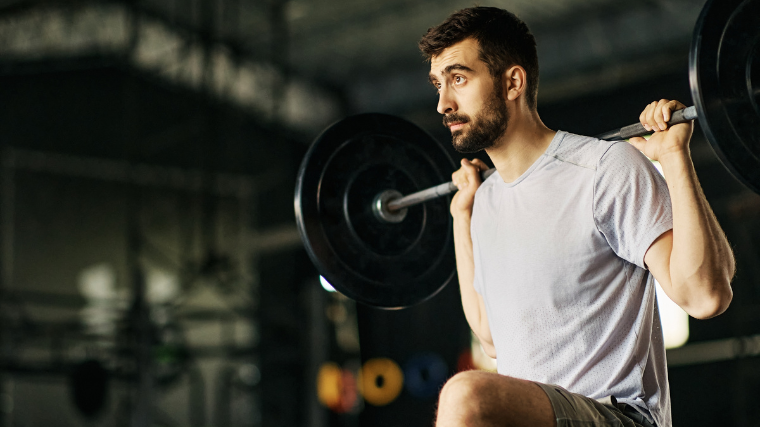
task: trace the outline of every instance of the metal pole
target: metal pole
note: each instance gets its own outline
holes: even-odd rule
[[[391,212],[422,203],[429,200],[448,195],[457,191],[457,187],[452,182],[448,182],[393,200],[388,203],[387,208]],[[612,141],[617,140],[622,140],[645,135],[651,134],[651,131],[647,131],[640,122],[632,125],[627,126],[600,134],[595,137],[599,139]],[[675,111],[672,115],[668,125],[673,125],[683,123],[697,118],[696,106],[692,106],[684,109]],[[496,171],[494,167],[481,173],[481,178],[484,180]]]
[[[388,210],[393,211],[399,210],[404,208],[422,203],[429,200],[448,195],[457,191],[459,189],[451,182],[447,182],[403,197],[392,201],[388,203]],[[494,167],[485,171],[481,172],[481,179],[484,180],[497,171]]]

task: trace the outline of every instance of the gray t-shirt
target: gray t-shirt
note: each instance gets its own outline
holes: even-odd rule
[[[653,278],[645,267],[644,255],[656,238],[673,227],[671,205],[666,183],[646,157],[628,143],[603,141],[559,131],[545,153],[517,180],[505,184],[497,172],[484,182],[476,193],[471,226],[475,268],[474,288],[483,296],[497,357],[498,372],[504,375],[561,386],[571,391],[596,399],[613,395],[618,401],[634,406],[662,427],[671,427],[670,402],[664,347]]]

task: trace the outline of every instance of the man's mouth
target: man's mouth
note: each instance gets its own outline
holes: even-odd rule
[[[452,115],[444,117],[443,122],[444,125],[449,128],[452,133],[456,132],[464,128],[464,125],[470,121],[468,117],[461,115],[452,114]]]
[[[449,127],[451,131],[452,132],[456,131],[462,128],[465,124],[465,122],[454,122],[456,123],[451,123],[450,122]]]

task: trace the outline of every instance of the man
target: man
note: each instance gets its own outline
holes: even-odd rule
[[[486,169],[484,162],[463,160],[453,179],[459,190],[451,201],[459,282],[466,319],[487,353],[498,360],[498,374],[473,371],[457,374],[443,388],[439,402],[437,426],[671,426],[670,401],[664,348],[652,277],[660,283],[667,295],[693,317],[707,319],[725,311],[732,298],[733,254],[699,186],[688,149],[693,124],[666,125],[673,111],[685,107],[677,101],[662,100],[645,107],[639,121],[655,134],[648,140],[636,137],[629,142],[609,142],[551,130],[543,124],[536,111],[538,65],[535,42],[526,25],[511,13],[495,8],[476,7],[460,11],[426,33],[419,46],[431,63],[430,80],[439,93],[438,108],[459,152],[486,151],[498,171],[481,184],[478,172]],[[664,180],[642,153],[662,165]]]

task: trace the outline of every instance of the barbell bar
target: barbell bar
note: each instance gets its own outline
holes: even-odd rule
[[[405,196],[388,197],[388,193],[379,195],[373,206],[380,219],[387,220],[393,218],[393,213],[408,207],[416,205],[435,198],[455,193],[458,189],[453,182],[448,182]],[[648,135],[652,131],[647,131],[641,122],[606,132],[595,137],[602,140],[623,140]],[[697,113],[695,105],[683,109],[674,111],[669,122],[670,126],[687,122],[697,118]],[[496,168],[491,168],[480,173],[483,181],[495,172]]]

